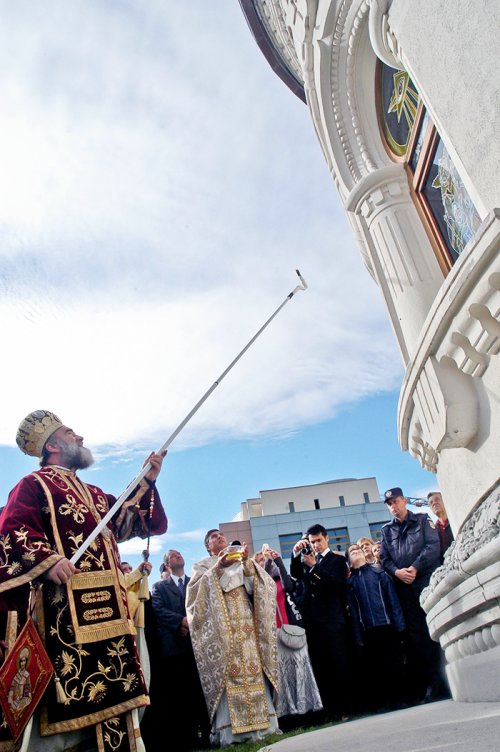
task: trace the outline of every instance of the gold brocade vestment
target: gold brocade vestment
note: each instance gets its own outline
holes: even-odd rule
[[[265,676],[275,689],[277,685],[277,657],[275,611],[276,605],[276,591],[274,582],[264,571],[250,560],[234,564],[225,572],[227,585],[219,579],[220,572],[215,566],[217,559],[201,561],[202,567],[197,571],[196,564],[187,592],[187,610],[193,647],[210,717],[213,720],[223,693],[226,691],[232,733],[239,734],[269,728],[269,709],[266,697]],[[251,602],[242,578],[251,583],[252,597]]]

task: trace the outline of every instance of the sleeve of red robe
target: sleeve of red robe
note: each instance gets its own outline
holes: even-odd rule
[[[56,552],[52,536],[47,529],[48,517],[43,511],[47,504],[44,491],[33,475],[28,475],[11,491],[7,504],[0,517],[0,596],[8,591],[28,584],[33,580],[38,578],[63,557]],[[143,480],[115,516],[109,525],[119,542],[134,537],[146,538],[148,534],[163,534],[167,528],[167,519],[155,486]],[[116,501],[115,497],[106,495],[109,507]],[[149,520],[152,494],[154,503],[152,507],[152,516]]]

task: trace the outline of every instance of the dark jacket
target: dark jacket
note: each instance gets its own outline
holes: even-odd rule
[[[347,571],[345,558],[330,551],[323,558],[321,562],[311,568],[303,563],[301,556],[292,556],[290,568],[290,573],[292,577],[303,581],[304,586],[303,599],[299,607],[303,615],[306,626],[319,625],[335,627],[346,624],[346,605]]]
[[[354,634],[357,644],[363,644],[363,632],[369,628],[392,625],[397,632],[402,632],[406,626],[403,612],[392,581],[388,574],[382,570],[367,564],[359,568],[351,570],[351,576],[348,581],[348,600]]]
[[[153,609],[155,614],[160,652],[163,657],[183,654],[192,651],[190,635],[182,637],[178,633],[183,617],[186,616],[185,599],[172,579],[158,581],[153,587],[151,596]],[[190,578],[186,576],[185,581],[186,587]]]
[[[381,560],[384,568],[392,577],[397,569],[413,566],[417,569],[417,579],[421,584],[423,580],[428,581],[432,572],[440,565],[440,540],[435,525],[426,514],[418,514],[408,511],[408,515],[401,524],[395,519],[383,526],[382,533]]]

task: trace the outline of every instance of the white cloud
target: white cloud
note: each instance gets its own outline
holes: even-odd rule
[[[119,549],[121,558],[133,555],[142,557],[142,552],[145,550],[146,542],[138,538],[134,538],[119,544]],[[150,541],[150,547],[149,549],[151,556],[162,552],[162,542],[160,537],[152,537]]]
[[[342,403],[397,386],[402,372],[379,294],[361,263],[313,134],[307,111],[272,73],[251,37],[237,4],[151,0],[145,4],[49,1],[41,7],[21,0],[4,10],[0,38],[1,130],[0,223],[3,239],[0,260],[0,342],[4,356],[3,387],[5,399],[0,443],[12,443],[17,424],[30,409],[52,409],[118,463],[125,458],[124,447],[160,444],[295,285],[294,267],[300,267],[311,288],[293,299],[223,383],[176,442],[177,448],[223,438],[282,434],[331,417]]]
[[[205,529],[197,528],[199,529],[190,530],[180,533],[175,534],[175,532],[171,537],[171,542],[176,541],[185,541],[196,542],[203,541],[206,533]]]
[[[206,530],[200,528],[178,532],[172,529],[172,523],[169,523],[169,528],[168,532],[161,536],[152,536],[150,539],[150,558],[155,563],[160,560],[159,555],[165,553],[167,550],[178,547],[186,554],[186,561],[192,562],[203,556],[204,547],[203,543]],[[146,541],[138,538],[134,538],[119,544],[120,555],[122,559],[128,556],[137,556],[141,557],[146,545]]]

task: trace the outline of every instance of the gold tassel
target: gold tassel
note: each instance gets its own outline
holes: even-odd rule
[[[63,704],[68,704],[68,698],[61,683],[59,678],[55,675],[56,692],[57,702]]]
[[[138,599],[141,601],[149,600],[150,597],[149,592],[149,587],[148,576],[147,572],[143,574],[141,579],[140,584],[138,595]]]
[[[134,634],[130,627],[130,619],[120,619],[110,626],[106,626],[103,622],[103,626],[92,628],[79,628],[74,639],[78,639],[78,643],[82,645],[86,645],[90,643],[122,636],[128,634]]]

